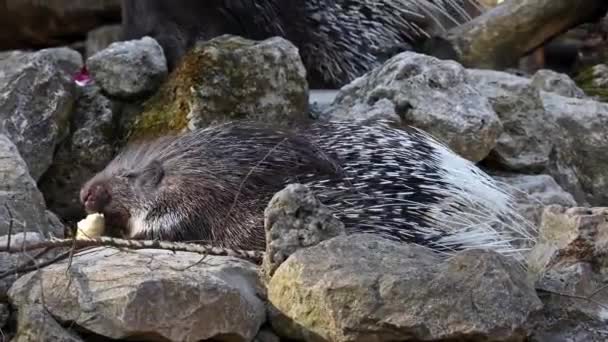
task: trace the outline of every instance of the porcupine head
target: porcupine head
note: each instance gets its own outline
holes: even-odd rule
[[[151,201],[163,180],[164,174],[162,165],[159,161],[154,160],[130,170],[114,167],[110,165],[93,177],[82,186],[80,193],[80,200],[87,214],[100,213],[104,215],[106,227],[106,235],[118,237],[123,237],[129,235],[129,223],[132,216],[135,211],[144,209],[147,203]]]

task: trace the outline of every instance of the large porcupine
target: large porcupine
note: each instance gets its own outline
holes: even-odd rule
[[[223,34],[231,34],[258,40],[276,36],[284,37],[297,46],[306,68],[311,87],[321,88],[328,87],[334,88],[346,84],[400,51],[412,49],[432,34],[462,23],[481,12],[481,6],[477,0],[250,0],[173,0],[122,0],[123,39],[137,39],[147,35],[156,39],[163,48],[171,70],[188,49],[197,41],[210,39]]]
[[[487,247],[506,254],[519,254],[514,240],[533,241],[525,221],[516,213],[510,195],[473,164],[457,155],[424,132],[413,128],[396,128],[384,120],[366,124],[342,122],[316,122],[304,129],[282,130],[251,122],[239,121],[218,125],[178,135],[166,136],[150,142],[133,144],[125,149],[103,170],[86,183],[81,190],[80,199],[88,212],[103,212],[108,225],[121,228],[127,237],[138,239],[155,239],[175,241],[201,241],[219,246],[238,249],[265,249],[263,213],[271,197],[289,183],[296,182],[307,185],[345,224],[347,232],[363,232],[377,234],[390,239],[418,244],[445,253],[472,247]]]

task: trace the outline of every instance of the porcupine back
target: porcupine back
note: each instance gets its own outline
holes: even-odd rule
[[[170,70],[196,41],[210,39],[223,34],[232,34],[251,39],[260,40],[275,36],[285,37],[298,47],[309,76],[311,87],[339,87],[368,71],[397,52],[411,49],[432,34],[468,21],[472,16],[482,11],[477,0],[253,0],[213,0],[201,1],[179,0],[175,1],[155,0],[123,0],[123,21],[124,39],[136,39],[148,35],[158,40],[165,51]]]
[[[123,170],[138,169],[155,159],[161,163],[165,174],[163,183],[156,192],[132,195],[137,198],[123,198],[132,211],[131,236],[137,238],[189,241],[201,240],[225,247],[245,249],[264,249],[263,211],[271,197],[289,183],[296,182],[308,185],[323,203],[333,209],[336,216],[344,222],[349,233],[360,232],[376,234],[392,240],[418,244],[442,253],[477,247],[493,249],[501,253],[519,256],[516,240],[527,242],[533,241],[527,222],[517,214],[510,196],[472,163],[460,157],[422,131],[414,129],[397,129],[384,122],[369,124],[346,122],[318,122],[296,134],[266,128],[260,124],[236,122],[203,129],[180,136],[129,148],[116,158],[102,173],[107,177],[118,177]]]
[[[371,125],[362,125],[355,123],[327,123],[308,133],[320,149],[337,160],[345,177],[329,179],[312,179],[306,185],[312,189],[320,200],[334,210],[337,216],[348,226],[348,230],[378,234],[388,239],[415,243],[446,254],[459,250],[479,247],[493,249],[501,253],[521,258],[521,248],[528,248],[534,244],[535,227],[517,212],[514,198],[507,190],[507,185],[498,183],[471,162],[461,157],[424,131],[410,127],[405,129],[395,129],[387,121]]]

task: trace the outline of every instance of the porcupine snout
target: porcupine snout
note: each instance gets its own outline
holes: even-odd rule
[[[109,189],[105,186],[101,184],[92,184],[92,185],[83,187],[80,192],[80,200],[84,207],[84,208],[87,213],[95,213],[102,212],[105,207],[111,202],[111,195]]]

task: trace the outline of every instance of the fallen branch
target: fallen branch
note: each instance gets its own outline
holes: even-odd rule
[[[452,59],[470,68],[477,68],[500,69],[514,66],[521,57],[531,52],[556,36],[578,25],[598,19],[605,15],[608,8],[608,1],[604,0],[505,0],[504,2],[470,21],[454,28],[441,36],[434,37],[427,41],[423,49],[425,53],[444,59]]]
[[[221,256],[229,256],[241,258],[257,263],[261,262],[264,255],[263,251],[252,251],[211,246],[193,243],[175,242],[170,242],[151,240],[131,240],[106,237],[99,237],[99,238],[75,240],[76,239],[61,239],[45,241],[27,244],[27,242],[21,246],[11,247],[0,246],[0,252],[21,252],[44,248],[73,247],[77,249],[84,247],[101,246],[135,249],[158,249],[169,250],[175,252],[179,251]]]

